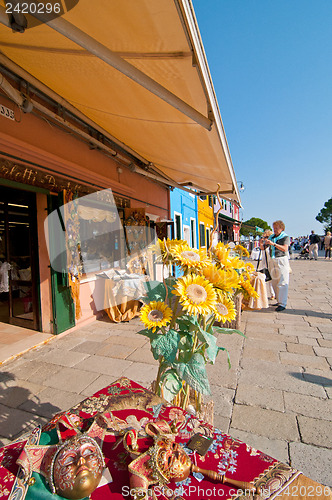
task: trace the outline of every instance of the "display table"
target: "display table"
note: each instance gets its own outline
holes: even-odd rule
[[[105,310],[110,319],[115,322],[129,321],[136,316],[138,316],[141,303],[139,299],[145,293],[144,282],[147,280],[145,276],[127,273],[117,274],[113,272],[111,273],[103,273],[97,274],[96,287],[93,296],[98,310]]]
[[[31,465],[40,451],[45,449],[46,443],[51,446],[57,426],[63,439],[70,435],[71,428],[62,424],[68,420],[81,430],[94,429],[94,435],[101,439],[106,466],[103,479],[98,487],[91,495],[92,500],[120,500],[130,499],[128,465],[132,460],[121,438],[127,430],[133,430],[137,433],[139,450],[147,450],[151,444],[151,439],[145,432],[147,422],[165,421],[169,423],[176,423],[177,430],[176,441],[181,443],[193,463],[202,468],[213,470],[234,480],[247,481],[260,488],[260,494],[243,496],[241,491],[232,484],[223,484],[205,478],[198,474],[191,475],[182,483],[170,484],[164,489],[153,487],[157,498],[172,500],[186,499],[233,499],[251,498],[260,499],[332,499],[331,490],[311,480],[292,467],[288,466],[209,425],[176,407],[169,406],[160,398],[127,378],[121,378],[68,411],[57,414],[50,422],[41,429],[37,429],[26,439],[9,445],[0,450],[0,499],[5,500],[23,500],[26,493],[26,500],[57,500],[61,497],[52,495],[40,474],[33,473],[30,486],[26,487],[16,461],[20,456],[22,461],[22,451],[28,439],[30,443],[30,458],[25,462]],[[185,447],[189,439],[197,432],[213,439],[207,454],[203,457]],[[97,422],[107,422],[107,427]]]

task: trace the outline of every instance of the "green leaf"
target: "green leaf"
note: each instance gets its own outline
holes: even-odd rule
[[[166,296],[166,289],[163,283],[158,281],[154,281],[152,280],[150,281],[144,283],[144,284],[147,294],[147,298],[145,298],[145,302],[158,301],[163,301],[164,303]]]
[[[224,328],[216,326],[214,326],[213,329],[215,333],[231,334],[236,333],[246,338],[245,334],[240,331],[241,330],[234,329]]]
[[[149,329],[144,329],[136,333],[147,337],[151,340],[149,341],[151,341],[159,335],[155,332],[153,332]]]
[[[176,319],[178,320],[176,320],[180,330],[184,332],[192,332],[196,330],[199,325],[196,316],[181,315],[181,316]]]
[[[222,351],[226,352],[227,356],[228,364],[230,370],[231,367],[231,362],[229,352],[226,348],[220,347],[218,347],[218,350],[222,350]]]
[[[206,356],[208,357],[212,364],[214,364],[219,350],[217,344],[217,338],[213,335],[212,335],[201,329],[201,332],[200,332],[208,346],[205,351]]]
[[[152,352],[155,359],[159,359],[159,356],[163,356],[166,360],[172,363],[174,362],[176,357],[180,336],[178,332],[172,329],[164,334],[159,334],[156,338],[152,340],[151,345]]]
[[[204,358],[200,353],[195,353],[187,363],[176,363],[176,370],[179,376],[184,380],[195,390],[203,394],[207,395],[211,394],[210,388],[206,371]]]
[[[163,397],[170,403],[182,388],[182,382],[177,373],[173,368],[164,373],[161,379],[162,386],[163,390]]]

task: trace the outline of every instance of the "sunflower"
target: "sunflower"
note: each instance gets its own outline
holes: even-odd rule
[[[158,328],[165,326],[169,323],[173,315],[172,309],[167,306],[164,302],[158,301],[152,301],[144,306],[143,306],[140,312],[140,319],[144,324],[146,328],[150,329],[154,332]]]
[[[236,317],[237,312],[235,308],[235,305],[233,301],[226,298],[222,298],[224,299],[219,300],[216,305],[215,308],[215,312],[216,320],[224,323],[226,321],[231,321],[235,319]]]
[[[233,269],[218,269],[214,264],[202,270],[206,279],[208,279],[217,289],[222,291],[226,293],[232,293],[235,289],[240,288],[239,282],[240,278],[237,272]]]
[[[246,272],[251,273],[255,271],[255,266],[251,263],[247,262],[246,264],[245,262],[245,268]]]
[[[163,240],[159,239],[158,240],[157,244],[151,246],[151,250],[158,255],[161,260],[166,264],[172,262],[174,259],[174,252],[180,249],[186,250],[190,250],[188,243],[184,240],[170,239],[168,238]]]
[[[194,274],[179,278],[172,293],[180,297],[180,302],[184,310],[189,312],[189,314],[200,314],[205,315],[213,312],[217,300],[217,296],[212,284],[202,276]]]
[[[241,257],[245,257],[243,256],[249,257],[249,251],[243,246],[239,244],[234,247],[234,251],[240,254]]]
[[[173,255],[176,263],[182,267],[184,271],[191,269],[195,271],[196,270],[200,270],[205,267],[211,265],[211,260],[208,256],[205,249],[201,249],[197,250],[189,248],[187,248],[183,245],[178,245],[174,250]]]
[[[222,242],[219,242],[216,246],[212,248],[212,252],[214,256],[218,263],[222,264],[224,267],[224,263],[228,262],[230,249],[225,246]]]
[[[241,277],[240,284],[244,292],[244,296],[247,297],[259,298],[259,295],[255,290],[248,279],[243,279],[243,277]]]

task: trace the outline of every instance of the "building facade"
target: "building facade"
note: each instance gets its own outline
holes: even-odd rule
[[[239,242],[240,238],[240,231],[239,208],[238,204],[230,200],[221,199],[221,211],[219,201],[215,199],[214,207],[214,211],[215,217],[218,217],[218,235],[219,241],[226,243],[230,241]]]
[[[204,196],[198,196],[197,199],[198,226],[198,233],[199,247],[205,247],[207,250],[210,246],[212,233],[214,226],[214,210],[213,206],[214,202],[214,199],[212,195],[206,195]]]
[[[198,229],[197,206],[197,197],[193,194],[192,194],[180,189],[176,188],[170,191],[170,213],[174,223],[174,237],[177,239],[182,239],[186,241],[191,248],[198,248]]]
[[[95,273],[106,269],[118,262],[117,266],[123,265],[123,256],[129,244],[124,235],[114,231],[107,236],[107,256],[95,258],[93,266],[80,269],[79,277],[68,269],[68,262],[63,262],[59,265],[53,265],[48,249],[58,249],[60,242],[48,220],[48,214],[59,211],[65,202],[106,190],[112,189],[112,203],[116,205],[116,219],[125,223],[126,217],[141,214],[146,222],[169,219],[169,191],[166,186],[132,171],[125,162],[117,158],[117,152],[112,156],[94,147],[80,136],[35,113],[23,113],[4,95],[0,94],[0,105],[9,113],[0,116],[0,322],[7,323],[49,333],[58,333],[95,318],[102,312],[94,303],[93,292],[96,279]],[[89,248],[80,248],[81,255],[91,249],[91,241],[95,239],[98,247],[106,218],[84,216],[83,211],[71,225],[63,228],[67,239],[73,241],[75,232],[82,230],[91,235]],[[19,86],[14,74],[10,83]],[[99,215],[104,212],[96,206]]]

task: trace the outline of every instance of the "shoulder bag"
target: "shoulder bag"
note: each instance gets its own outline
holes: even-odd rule
[[[258,260],[256,270],[257,271],[261,273],[265,274],[265,281],[271,281],[272,279],[269,271],[268,268],[264,268],[258,271],[258,268],[261,256],[262,250],[260,249],[259,259]],[[265,254],[266,263],[268,262],[267,260],[267,256],[266,249],[264,250]]]

